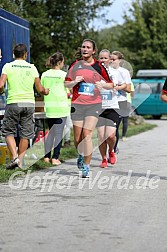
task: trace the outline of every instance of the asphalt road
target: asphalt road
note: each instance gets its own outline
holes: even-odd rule
[[[155,123],[159,126],[154,129],[129,138],[128,141],[119,143],[120,152],[118,155],[118,161],[115,166],[104,169],[99,168],[100,160],[100,156],[98,150],[93,153],[93,157],[91,169],[90,179],[81,179],[78,175],[75,160],[69,160],[58,167],[55,167],[21,177],[4,184],[0,184],[1,195],[0,214],[0,251],[7,252],[40,252],[44,251],[55,252],[79,252],[83,251],[100,252],[108,252],[112,251],[117,252],[139,252],[143,251],[150,252],[156,251],[161,252],[167,252],[167,171],[166,167],[167,153],[167,119],[157,121],[153,120],[150,123]]]

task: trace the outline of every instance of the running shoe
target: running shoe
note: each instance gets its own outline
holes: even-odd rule
[[[84,156],[79,154],[78,157],[77,162],[77,166],[79,170],[82,170],[84,163]]]
[[[82,171],[82,178],[89,178],[89,167],[85,164],[83,164]]]
[[[114,152],[113,151],[109,151],[109,155],[108,162],[112,164],[112,165],[116,164],[117,160],[117,158]]]
[[[103,168],[107,168],[108,167],[108,163],[107,159],[103,159],[101,164],[100,167]]]
[[[19,167],[20,163],[20,161],[18,157],[13,160],[11,160],[11,163],[6,166],[6,169],[11,170],[15,169],[15,168]]]
[[[126,137],[122,137],[122,141],[127,141],[128,139]]]

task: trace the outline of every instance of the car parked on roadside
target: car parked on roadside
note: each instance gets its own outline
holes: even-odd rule
[[[132,81],[134,85],[135,90],[134,92],[134,96],[132,100],[132,107],[134,112],[138,115],[151,115],[155,119],[160,119],[162,115],[163,115],[167,114],[167,104],[161,100],[160,95],[161,97],[161,92],[166,78],[167,76],[167,69],[156,69],[152,70],[139,70],[136,75],[136,78],[132,79]]]

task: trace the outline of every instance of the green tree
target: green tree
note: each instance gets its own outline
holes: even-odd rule
[[[135,0],[130,11],[131,15],[129,17],[126,13],[124,17],[125,20],[122,31],[119,37],[118,36],[120,46],[126,49],[128,53],[128,60],[133,63],[135,70],[142,69],[154,69],[167,68],[167,57],[166,59],[167,51],[167,25],[166,18],[167,14],[166,1],[164,0]]]
[[[0,7],[29,21],[30,23],[30,48],[31,62],[36,64],[35,65],[39,68],[37,69],[41,72],[44,68],[45,61],[49,54],[49,49],[52,45],[52,44],[49,31],[50,31],[48,19],[47,8],[45,1],[39,0],[36,1],[32,0],[0,0]]]
[[[167,25],[166,18],[167,14],[166,1],[164,0],[133,0],[132,6],[129,10],[129,12],[124,14],[124,21],[123,25],[116,25],[110,28],[104,29],[95,34],[94,35],[98,44],[98,49],[108,48],[110,51],[115,50],[119,50],[124,54],[126,59],[133,66],[134,76],[138,69],[154,69],[167,68]]]
[[[20,7],[21,5],[21,0],[16,0],[18,1],[14,0],[13,1],[9,0],[0,0],[0,8],[2,8],[10,12],[11,12],[16,15],[20,15],[18,16],[22,15],[22,12]]]
[[[111,6],[113,1],[114,0],[53,0],[14,0],[16,1],[8,0],[0,0],[3,4],[2,3],[1,7],[7,10],[12,12],[15,8],[19,10],[16,14],[30,21],[31,49],[31,61],[36,64],[41,73],[45,68],[44,66],[46,58],[52,53],[56,51],[60,51],[64,54],[65,58],[67,64],[73,60],[75,51],[78,46],[80,46],[82,40],[88,35],[90,21],[91,22],[94,18],[99,17],[104,14],[103,13],[99,15],[99,10],[103,10],[103,7]]]
[[[98,48],[99,51],[105,48],[111,51],[120,49],[120,48],[117,37],[118,38],[119,37],[121,33],[122,27],[121,25],[117,25],[110,28],[103,29],[95,35],[97,37],[95,38],[97,42]]]
[[[51,0],[46,0],[46,4],[48,8],[49,24],[51,35],[53,46],[54,44],[57,50],[61,50],[66,57],[66,62],[69,63],[74,57],[74,53],[77,47],[80,46],[81,42],[88,34],[90,21],[99,16],[98,10],[106,6],[110,6],[113,1],[107,0],[102,0],[104,1],[98,0],[94,1],[90,0],[77,0],[79,1],[71,0],[70,1],[64,0],[58,0],[54,2]]]
[[[40,73],[45,69],[45,62],[48,57],[49,57],[52,50],[53,45],[51,39],[51,34],[50,29],[51,31],[48,15],[48,9],[46,5],[45,1],[41,0],[36,1],[32,0],[27,0],[29,1],[24,0],[22,3],[23,17],[29,21],[30,23],[30,44],[31,44],[30,48],[31,62],[32,62],[37,66]]]

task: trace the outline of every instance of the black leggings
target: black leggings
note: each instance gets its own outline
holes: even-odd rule
[[[116,152],[117,147],[119,139],[119,127],[122,120],[122,116],[119,116],[119,119],[116,130],[116,142],[114,148],[114,152]]]
[[[123,123],[122,130],[122,137],[125,137],[127,132],[128,126],[128,122],[129,116],[125,116],[127,117],[122,117],[122,125]]]
[[[117,125],[116,134],[116,142],[114,148],[114,152],[116,152],[117,147],[119,139],[119,127],[122,120],[123,125],[122,128],[122,137],[125,137],[127,132],[128,126],[128,122],[129,116],[124,117],[120,116],[119,117],[119,121]]]
[[[51,158],[51,153],[53,147],[53,153],[52,158],[57,159],[58,159],[60,154],[60,150],[62,146],[62,141],[64,128],[66,121],[66,117],[62,117],[64,118],[48,118],[47,120],[49,128],[49,133],[46,139],[45,146],[45,158]]]

